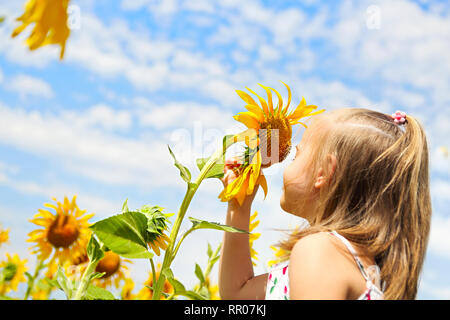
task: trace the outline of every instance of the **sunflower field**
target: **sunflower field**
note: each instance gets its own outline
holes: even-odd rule
[[[221,245],[214,248],[208,243],[200,244],[198,248],[205,247],[208,260],[205,266],[195,265],[194,273],[199,282],[192,288],[185,286],[170,267],[180,251],[185,238],[197,230],[208,229],[223,232],[248,234],[253,264],[259,259],[252,243],[261,235],[254,232],[259,223],[256,210],[252,215],[248,229],[242,230],[220,223],[202,220],[188,215],[188,209],[191,201],[205,179],[223,179],[225,166],[232,168],[238,178],[226,186],[218,196],[219,201],[226,202],[235,199],[239,204],[260,185],[267,195],[268,185],[262,170],[284,160],[291,150],[292,128],[296,124],[306,125],[301,119],[324,112],[313,105],[308,105],[304,97],[291,111],[291,88],[283,83],[287,90],[287,103],[278,91],[270,87],[261,85],[268,98],[263,98],[251,89],[247,89],[254,97],[241,90],[236,90],[246,110],[235,115],[234,119],[246,126],[246,130],[223,136],[220,147],[208,157],[196,159],[198,173],[194,174],[179,161],[168,144],[166,161],[171,161],[187,187],[181,204],[173,208],[162,208],[157,203],[143,204],[138,208],[130,208],[125,194],[123,206],[104,219],[92,222],[94,215],[89,208],[78,208],[76,195],[60,199],[54,198],[47,203],[37,205],[29,220],[35,229],[27,235],[31,253],[25,257],[12,253],[0,258],[0,299],[46,300],[55,298],[55,292],[63,292],[66,299],[73,300],[163,300],[186,299],[199,300],[220,299],[217,284],[211,282],[211,272],[220,258]],[[70,37],[70,0],[28,0],[22,15],[16,18],[18,24],[12,32],[11,38],[29,32],[25,44],[32,51],[48,45],[57,45],[60,50],[59,59],[64,60],[66,44]],[[148,260],[148,279],[143,283],[135,284],[129,270],[135,259]],[[244,150],[230,162],[227,150],[232,144],[242,144]],[[0,246],[7,246],[11,230],[0,226]],[[187,218],[192,225],[186,232],[180,232],[180,226]],[[16,292],[21,282],[27,287],[24,296],[18,296]],[[37,261],[34,270],[28,269],[27,264],[33,260]],[[277,258],[282,257],[284,253],[274,248]],[[161,257],[162,263],[155,263],[155,257]],[[0,221],[5,225],[8,221]]]

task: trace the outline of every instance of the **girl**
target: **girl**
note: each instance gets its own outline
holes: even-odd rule
[[[296,157],[283,173],[283,191],[280,204],[284,211],[308,220],[310,227],[293,233],[278,245],[288,253],[287,260],[273,268],[268,274],[254,276],[247,234],[225,233],[219,268],[219,288],[222,299],[415,299],[417,292],[418,280],[426,251],[431,217],[431,204],[429,188],[428,157],[427,143],[424,131],[416,119],[404,113],[395,117],[366,109],[347,108],[315,116],[296,148]],[[251,205],[257,191],[256,187],[254,193],[247,197],[240,207],[234,198],[228,204],[226,224],[248,230]],[[235,172],[226,166],[223,181],[225,186],[236,178]]]

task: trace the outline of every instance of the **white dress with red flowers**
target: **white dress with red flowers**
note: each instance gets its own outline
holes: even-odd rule
[[[372,265],[365,269],[362,264],[354,249],[351,245],[349,241],[335,231],[330,232],[330,234],[334,235],[344,243],[353,256],[362,274],[366,280],[366,291],[359,296],[357,300],[383,300],[384,298],[383,292],[380,289],[380,268],[376,265]],[[290,300],[289,289],[289,281],[288,270],[289,260],[275,265],[271,269],[268,275],[267,285],[265,299],[268,300]]]

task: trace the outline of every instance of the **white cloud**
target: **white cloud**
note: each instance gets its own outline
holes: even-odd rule
[[[429,250],[433,251],[434,253],[447,258],[450,258],[450,236],[449,232],[450,228],[450,217],[443,217],[439,215],[435,215],[432,220],[429,243]],[[450,193],[450,189],[448,185],[447,186],[446,194],[447,198]]]
[[[119,129],[122,130],[130,128],[132,124],[132,116],[130,112],[122,110],[123,111],[117,111],[107,105],[100,103],[101,104],[93,105],[82,113],[73,111],[64,111],[64,121],[82,128],[85,127],[100,127],[107,130]]]
[[[443,16],[424,11],[417,4],[407,1],[379,1],[376,6],[380,9],[380,28],[371,30],[366,27],[364,17],[368,3],[364,2],[354,6],[348,2],[342,7],[338,21],[328,34],[327,39],[337,45],[339,49],[337,53],[346,65],[358,67],[358,76],[363,77],[381,76],[384,80],[394,83],[408,84],[418,88],[431,89],[435,87],[447,87],[450,68],[450,57],[444,53],[450,51],[450,34],[446,31],[450,29],[450,21]]]
[[[8,82],[5,87],[9,90],[17,93],[22,99],[28,97],[32,96],[33,97],[52,98],[54,95],[51,85],[47,82],[39,78],[24,74],[20,74],[11,78]]]
[[[166,144],[157,139],[146,141],[121,137],[115,134],[106,132],[100,128],[84,127],[67,121],[65,113],[57,114],[45,114],[37,111],[29,112],[19,109],[0,105],[0,140],[2,144],[27,152],[57,163],[65,168],[78,168],[80,173],[91,179],[105,181],[105,175],[110,176],[109,181],[125,185],[142,185],[155,187],[162,184],[168,185],[173,184],[177,186],[176,170],[173,170],[171,160],[167,152]]]

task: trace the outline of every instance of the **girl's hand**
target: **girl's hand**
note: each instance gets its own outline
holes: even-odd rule
[[[238,169],[240,165],[238,157],[234,157],[227,159],[225,162],[224,172],[224,176],[221,180],[224,185],[225,188],[237,178],[239,174]]]
[[[226,160],[224,170],[224,176],[221,180],[225,188],[236,179],[239,175],[238,169],[240,165],[238,157],[233,157]],[[246,206],[250,206],[254,199],[256,195],[259,185],[255,185],[254,189],[252,194],[246,196],[243,202],[242,207]],[[234,198],[227,203],[240,207],[238,201]]]

